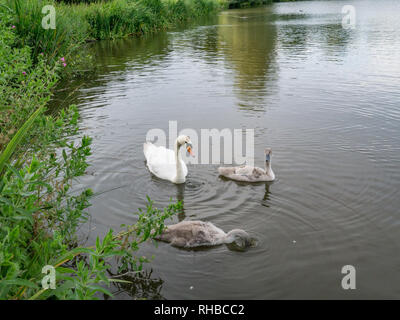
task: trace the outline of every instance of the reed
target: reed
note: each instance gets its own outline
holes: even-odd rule
[[[13,23],[19,36],[22,46],[26,45],[32,47],[32,57],[36,57],[43,52],[49,63],[54,62],[61,56],[73,56],[85,42],[94,40],[111,39],[147,34],[172,27],[179,23],[189,22],[195,19],[215,13],[221,8],[225,6],[224,0],[121,0],[99,1],[74,1],[58,2],[54,0],[0,0],[2,4],[10,8],[13,13]],[[42,20],[44,16],[41,11],[44,5],[53,5],[56,9],[56,30],[42,28]]]

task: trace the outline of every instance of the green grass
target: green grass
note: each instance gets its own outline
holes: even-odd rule
[[[36,58],[42,52],[48,63],[55,62],[60,56],[67,57],[74,56],[85,41],[109,39],[146,34],[173,27],[178,24],[193,21],[201,17],[216,13],[220,9],[226,6],[225,0],[121,0],[99,1],[75,1],[71,4],[49,0],[0,0],[0,2],[8,6],[13,11],[13,19],[12,23],[15,27],[22,45],[29,45],[32,49],[32,57]],[[41,23],[44,16],[41,12],[43,5],[54,5],[56,12],[56,30],[44,30]]]

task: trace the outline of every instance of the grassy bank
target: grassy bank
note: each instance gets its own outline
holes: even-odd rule
[[[138,222],[132,226],[124,227],[122,232],[116,234],[111,230],[92,247],[78,247],[77,230],[88,218],[88,209],[93,192],[89,190],[72,191],[74,180],[85,173],[90,155],[91,138],[85,136],[78,138],[78,110],[73,106],[63,111],[56,117],[46,115],[46,105],[59,78],[72,73],[76,63],[80,62],[79,50],[86,41],[136,35],[153,32],[215,12],[221,4],[207,0],[181,1],[125,1],[119,0],[89,4],[71,5],[53,2],[57,11],[57,27],[54,31],[41,28],[41,6],[50,1],[10,1],[0,0],[0,225],[0,299],[94,299],[101,293],[109,295],[108,286],[123,279],[110,277],[108,271],[113,267],[113,273],[140,272],[145,259],[135,253],[143,242],[152,239],[163,230],[164,220],[180,210],[180,204],[172,204],[163,210],[155,209],[149,198],[146,210],[137,212]],[[56,289],[51,290],[42,286],[42,268],[47,265],[55,266]]]
[[[217,12],[220,8],[225,6],[224,0],[121,0],[99,1],[70,1],[72,4],[50,0],[0,0],[14,12],[12,24],[16,26],[16,31],[23,44],[32,47],[32,56],[36,57],[42,53],[48,63],[54,63],[60,55],[67,58],[73,56],[76,61],[76,55],[83,43],[94,40],[120,38],[125,37],[146,34],[169,28],[181,23],[185,23]],[[45,4],[54,6],[56,14],[56,29],[48,31],[42,28],[42,20],[44,16],[41,11]]]

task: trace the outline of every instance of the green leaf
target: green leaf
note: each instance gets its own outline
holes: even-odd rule
[[[9,285],[15,285],[24,286],[36,289],[40,288],[38,286],[38,285],[32,282],[25,279],[12,279],[8,280],[4,280],[0,281],[0,284],[8,286]]]
[[[4,167],[11,157],[17,147],[28,133],[30,128],[34,122],[39,116],[43,110],[43,107],[39,107],[22,126],[13,137],[3,152],[1,153],[0,158],[0,176]]]
[[[87,287],[98,292],[101,292],[107,295],[112,297],[113,295],[110,291],[99,285],[93,284],[88,286]]]

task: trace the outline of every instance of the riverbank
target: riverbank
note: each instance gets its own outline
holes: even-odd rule
[[[217,12],[226,6],[225,0],[142,0],[134,1],[130,0],[92,1],[88,3],[79,0],[77,4],[58,3],[56,0],[40,1],[3,0],[3,3],[13,11],[13,24],[16,28],[16,32],[20,38],[22,43],[31,47],[33,58],[42,53],[48,63],[54,63],[58,57],[74,57],[74,61],[82,45],[86,42],[97,40],[112,39],[148,34],[167,29],[180,24],[186,23]],[[54,20],[57,27],[50,32],[42,27],[42,20],[44,16],[41,9],[46,5],[54,6],[55,12]],[[51,16],[45,23],[52,24]],[[70,60],[69,67],[73,67]]]
[[[0,135],[0,152],[11,137],[27,118],[30,113],[40,105],[45,105],[51,95],[51,91],[58,79],[76,74],[81,64],[90,65],[90,57],[80,54],[82,46],[87,42],[98,40],[128,37],[152,33],[200,18],[217,12],[227,4],[222,0],[167,1],[161,0],[142,0],[138,1],[124,0],[115,0],[104,2],[79,3],[70,5],[53,1],[45,1],[0,0],[1,10],[8,17],[2,19],[5,32],[2,37],[10,43],[9,50],[5,50],[0,58],[4,68],[3,73],[9,75],[3,83],[4,89],[0,101],[5,105],[16,105],[13,109],[13,117],[3,112],[1,117],[3,131]],[[42,8],[46,5],[53,5],[55,9],[56,29],[45,30],[42,26]],[[13,85],[29,79],[26,88]],[[19,54],[12,53],[15,47]],[[27,96],[25,89],[30,92]]]
[[[0,239],[2,243],[0,250],[0,299],[45,299],[51,297],[61,299],[94,299],[100,293],[111,295],[106,287],[119,280],[108,278],[107,271],[111,266],[108,260],[118,258],[118,272],[140,272],[147,259],[135,256],[140,244],[152,238],[162,231],[164,220],[180,210],[180,203],[172,204],[163,211],[154,208],[149,198],[147,210],[138,213],[138,222],[121,233],[115,235],[111,229],[103,240],[97,239],[96,246],[88,248],[78,247],[77,230],[88,218],[88,209],[93,192],[89,189],[72,193],[73,180],[85,174],[90,154],[91,138],[84,136],[77,139],[79,113],[74,105],[54,117],[46,115],[46,106],[52,94],[52,90],[60,78],[74,75],[74,68],[81,63],[88,63],[88,57],[80,56],[79,51],[83,44],[89,41],[123,37],[155,32],[217,12],[221,2],[206,0],[184,1],[166,1],[152,0],[138,1],[118,0],[101,3],[71,5],[59,4],[54,1],[0,1],[0,119],[1,123],[0,140]],[[57,19],[56,29],[48,30],[42,28],[42,6],[52,4],[56,9]],[[47,265],[55,266],[56,290],[42,287],[42,268]]]

